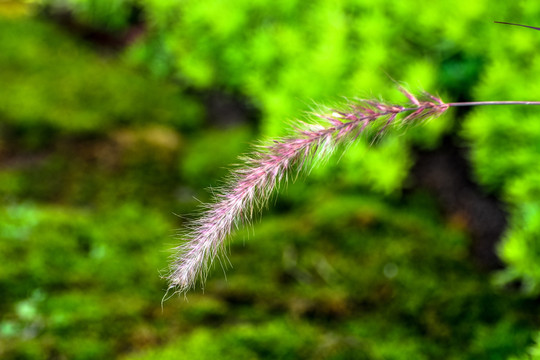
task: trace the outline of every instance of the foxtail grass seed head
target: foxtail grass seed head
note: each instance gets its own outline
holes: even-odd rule
[[[379,134],[397,121],[411,123],[422,119],[439,116],[450,107],[437,97],[427,94],[420,100],[404,89],[400,89],[410,102],[407,106],[395,105],[374,101],[362,100],[349,105],[347,109],[331,111],[329,115],[325,114],[316,114],[320,121],[315,122],[299,122],[291,135],[256,146],[253,152],[241,158],[243,165],[231,171],[225,185],[215,193],[213,202],[203,205],[202,215],[188,225],[183,236],[185,242],[176,248],[176,253],[167,277],[170,288],[182,293],[192,288],[198,279],[204,283],[209,268],[216,259],[222,263],[226,255],[224,247],[225,241],[234,229],[251,221],[254,214],[266,204],[275,187],[290,175],[297,175],[312,165],[328,158],[340,145],[353,142],[370,127],[375,127]]]

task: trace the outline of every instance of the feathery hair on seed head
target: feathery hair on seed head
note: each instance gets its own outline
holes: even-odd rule
[[[401,87],[401,92],[411,101],[407,106],[393,105],[381,102],[364,100],[351,104],[343,111],[334,110],[329,115],[315,114],[322,121],[309,123],[300,121],[291,135],[256,146],[252,153],[241,158],[243,165],[231,171],[227,183],[215,194],[213,203],[204,205],[201,216],[189,225],[184,236],[185,242],[176,248],[176,252],[168,274],[169,288],[184,293],[194,286],[197,279],[205,280],[210,266],[215,259],[225,254],[225,240],[235,228],[250,222],[254,213],[266,204],[275,187],[290,174],[298,174],[315,162],[323,160],[333,153],[339,145],[353,142],[369,127],[373,127],[380,133],[398,120],[408,123],[429,117],[435,117],[445,112],[449,106],[440,99],[428,94],[422,99],[418,99]]]

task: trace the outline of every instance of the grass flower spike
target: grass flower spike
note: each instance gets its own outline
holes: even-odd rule
[[[389,126],[397,122],[405,124],[417,122],[423,119],[437,117],[453,106],[502,105],[510,104],[533,105],[540,105],[540,102],[495,102],[445,103],[440,99],[429,94],[419,99],[401,87],[400,89],[410,102],[406,106],[386,104],[382,102],[363,100],[353,104],[345,111],[334,111],[329,114],[316,114],[320,121],[311,123],[299,122],[291,135],[256,146],[254,152],[242,158],[243,164],[231,171],[225,186],[218,190],[212,203],[206,204],[200,217],[189,225],[184,235],[185,242],[176,249],[176,253],[168,274],[169,288],[182,293],[190,289],[199,278],[203,283],[210,265],[217,259],[223,263],[221,259],[225,253],[225,240],[235,228],[250,222],[254,213],[266,204],[275,187],[291,175],[295,176],[309,168],[312,164],[327,158],[341,145],[351,143],[368,130],[374,130],[378,136]]]

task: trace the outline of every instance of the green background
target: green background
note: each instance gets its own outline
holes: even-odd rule
[[[329,0],[304,1],[234,0],[71,0],[0,1],[0,359],[524,359],[539,358],[540,301],[540,107],[482,107],[449,111],[438,119],[389,130],[375,145],[362,138],[293,183],[283,186],[251,228],[240,229],[231,239],[229,262],[225,274],[219,264],[211,271],[203,291],[199,285],[185,296],[167,297],[164,275],[173,247],[182,241],[177,235],[226,175],[228,167],[257,140],[285,135],[294,119],[306,119],[308,112],[346,106],[356,98],[372,98],[405,103],[392,78],[416,94],[426,90],[448,101],[509,100],[540,100],[540,31],[494,24],[494,19],[540,26],[540,2],[516,1],[495,4],[486,0],[411,1]]]

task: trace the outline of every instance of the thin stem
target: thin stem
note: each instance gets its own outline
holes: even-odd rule
[[[448,107],[464,107],[481,106],[504,105],[540,105],[540,101],[479,101],[477,102],[459,102],[445,103],[440,105],[445,105]],[[401,112],[415,111],[422,108],[422,106],[412,107],[402,108],[398,111]],[[387,113],[382,113],[379,115],[387,115]]]
[[[538,30],[540,30],[540,28],[539,27],[535,27],[526,25],[519,24],[506,22],[494,21],[494,23],[502,24],[506,25],[510,25],[523,27]]]
[[[479,106],[502,105],[540,105],[540,101],[480,101],[476,102],[461,102],[447,103],[448,106],[453,107],[458,107]]]

